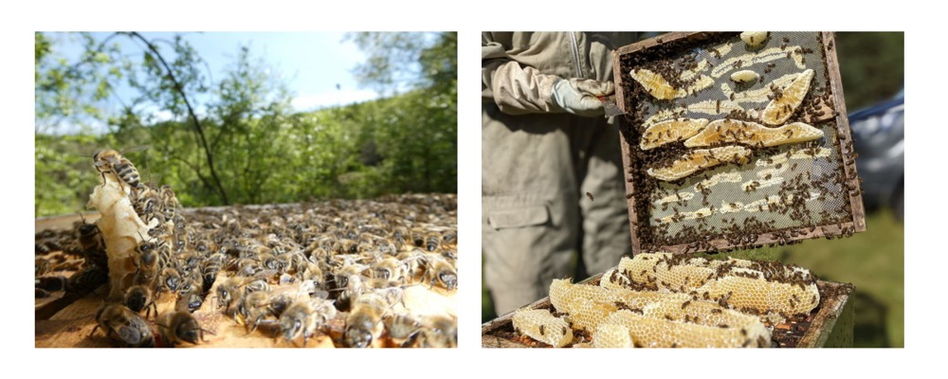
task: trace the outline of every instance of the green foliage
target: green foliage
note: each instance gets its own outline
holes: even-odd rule
[[[889,98],[901,89],[904,84],[904,32],[841,32],[836,34],[837,48],[841,74],[848,111],[853,111]]]
[[[440,92],[445,92],[450,87],[455,87],[457,76],[457,32],[428,33],[414,32],[360,32],[347,34],[347,39],[352,40],[369,55],[366,62],[356,67],[355,73],[363,85],[371,86],[381,90],[396,90],[404,86],[416,88],[428,87]]]
[[[374,101],[304,113],[294,113],[289,106],[291,98],[282,82],[268,74],[265,63],[253,57],[249,48],[240,49],[233,64],[213,83],[199,70],[204,65],[197,52],[180,38],[159,45],[152,43],[136,54],[140,61],[127,61],[129,53],[100,55],[88,50],[81,61],[44,66],[37,63],[37,74],[44,82],[61,83],[68,92],[87,94],[100,91],[108,95],[112,87],[99,88],[99,83],[60,74],[78,66],[85,72],[104,73],[113,79],[124,78],[140,95],[108,117],[97,115],[110,125],[111,132],[96,136],[87,134],[56,136],[37,130],[36,209],[38,216],[75,212],[83,208],[87,196],[97,181],[91,162],[92,153],[107,146],[119,150],[135,163],[145,182],[171,185],[185,207],[225,204],[213,180],[207,155],[214,157],[214,167],[230,203],[247,204],[295,202],[328,198],[357,198],[408,192],[456,192],[456,78],[442,82],[442,70],[429,70],[406,82],[411,91]],[[436,53],[421,49],[410,55],[418,59],[424,53],[456,73],[456,58],[445,57],[447,50]],[[200,101],[205,111],[197,118],[202,130],[199,134],[185,101]],[[171,112],[171,120],[157,121],[142,110],[149,106]],[[63,95],[58,89],[37,90],[37,104]],[[49,57],[50,48],[37,48],[37,62]],[[48,115],[59,116],[72,109],[50,107]],[[204,151],[200,133],[208,140]],[[86,44],[89,50],[95,50],[99,45]],[[47,37],[37,33],[38,41]],[[178,91],[175,80],[184,90]]]

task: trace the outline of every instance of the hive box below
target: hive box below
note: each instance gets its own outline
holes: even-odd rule
[[[851,347],[853,343],[853,307],[851,299],[854,287],[850,284],[822,281],[816,281],[821,295],[820,304],[803,321],[781,324],[773,331],[773,339],[777,347]],[[512,321],[514,311],[482,324],[482,348],[520,348],[551,347],[514,332]],[[548,296],[520,309],[553,309]],[[598,285],[601,274],[580,282],[585,284]],[[793,338],[783,338],[780,333],[786,334],[790,332]],[[783,329],[785,325],[788,329]]]

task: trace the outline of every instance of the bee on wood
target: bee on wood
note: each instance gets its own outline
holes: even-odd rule
[[[95,318],[97,323],[92,331],[92,335],[100,328],[105,332],[108,337],[118,342],[124,346],[135,347],[154,347],[154,337],[150,328],[144,320],[136,313],[124,306],[119,304],[106,304],[98,310]]]
[[[173,293],[178,291],[180,286],[183,284],[184,280],[181,276],[177,269],[173,267],[166,267],[161,271],[160,278],[161,284],[165,290]]]
[[[402,344],[403,347],[445,348],[452,348],[457,346],[457,333],[456,320],[445,317],[436,317],[423,327],[410,336],[408,341]],[[567,332],[563,330],[564,335]]]
[[[378,331],[378,326],[388,309],[389,305],[382,297],[374,293],[370,293],[359,297],[356,301],[346,319],[346,325],[344,335],[345,344],[349,347],[362,348],[368,347],[374,339]]]
[[[417,320],[408,315],[397,314],[384,317],[383,321],[386,330],[391,338],[397,340],[404,340],[410,337],[424,326]]]
[[[187,342],[191,344],[197,344],[204,341],[204,332],[211,333],[202,328],[196,319],[188,312],[178,311],[171,313],[167,313],[161,316],[158,321],[159,332],[162,337],[169,345],[174,346],[182,342]]]
[[[243,322],[248,333],[255,331],[259,324],[272,314],[271,310],[269,307],[271,293],[263,291],[258,291],[247,294],[241,297],[236,308],[236,314]]]
[[[454,265],[439,256],[429,259],[428,267],[426,269],[426,282],[433,287],[438,287],[449,290],[453,290],[457,288],[457,273]]]
[[[280,333],[286,341],[292,341],[299,337],[303,337],[303,346],[305,346],[309,338],[327,321],[335,316],[336,310],[330,301],[316,301],[314,305],[308,300],[303,301],[297,301],[288,306],[282,313],[279,318],[279,327]]]
[[[175,305],[175,310],[179,312],[185,312],[192,313],[198,310],[203,304],[204,299],[198,291],[194,291],[190,291],[179,294],[178,298]]]
[[[135,285],[128,288],[125,293],[123,299],[123,304],[135,313],[139,313],[143,310],[145,310],[145,316],[148,317],[153,311],[155,316],[157,313],[157,304],[156,306],[154,295],[151,289],[143,285]]]
[[[130,161],[114,150],[107,149],[95,153],[93,156],[94,166],[98,172],[102,175],[103,181],[106,173],[112,173],[120,180],[120,184],[124,183],[136,189],[141,188],[140,176],[138,171]]]

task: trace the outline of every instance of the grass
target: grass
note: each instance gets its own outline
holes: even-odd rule
[[[903,226],[888,209],[884,209],[867,216],[867,231],[848,238],[829,240],[824,239],[810,240],[791,246],[739,251],[719,255],[719,257],[731,256],[738,258],[784,262],[806,267],[823,280],[852,283],[856,286],[854,345],[866,347],[902,347],[904,343],[904,291],[904,233]],[[488,291],[482,287],[482,319],[486,321],[495,318]]]

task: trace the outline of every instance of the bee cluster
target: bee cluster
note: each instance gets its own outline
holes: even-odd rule
[[[119,346],[171,346],[184,342],[195,344],[203,342],[205,333],[214,333],[213,315],[226,317],[245,327],[247,333],[256,332],[269,337],[281,337],[290,343],[328,335],[334,345],[352,347],[383,346],[428,347],[452,347],[456,345],[456,317],[448,315],[414,313],[406,305],[406,294],[415,286],[447,297],[455,293],[457,285],[456,254],[456,197],[452,195],[413,195],[391,196],[373,200],[340,200],[292,205],[246,206],[183,210],[171,189],[140,183],[133,165],[119,155],[99,155],[95,156],[96,168],[129,188],[128,200],[143,223],[149,226],[135,246],[126,266],[133,267],[119,298],[112,298],[96,315],[97,325]],[[97,233],[96,225],[83,223],[75,229],[97,237],[100,244],[92,255],[79,243],[68,240],[73,234],[50,232],[37,233],[37,250],[60,248],[67,253],[87,257],[84,264],[108,276],[104,253],[111,237]],[[94,286],[106,283],[100,276]],[[171,308],[160,315],[159,308]]]
[[[864,229],[852,141],[839,110],[842,106],[837,73],[830,70],[834,46],[822,33],[785,33],[747,32],[741,36],[736,33],[700,33],[671,37],[619,55],[620,96],[628,113],[620,116],[629,202],[635,247],[642,251],[700,252],[789,244],[804,238],[845,236]]]
[[[47,229],[35,234],[35,295],[37,299],[50,297],[52,293],[59,291],[80,295],[87,293],[108,282],[107,258],[103,240],[96,225],[84,221],[75,222],[72,229],[55,230]]]
[[[768,347],[776,345],[774,331],[788,328],[790,321],[805,318],[819,305],[821,296],[814,277],[806,269],[777,263],[748,261],[739,259],[717,260],[661,253],[643,254],[630,258],[623,258],[619,265],[603,274],[598,284],[573,284],[568,279],[552,281],[550,288],[550,300],[554,313],[547,309],[529,309],[518,311],[513,317],[513,327],[520,335],[551,346],[598,347]]]

